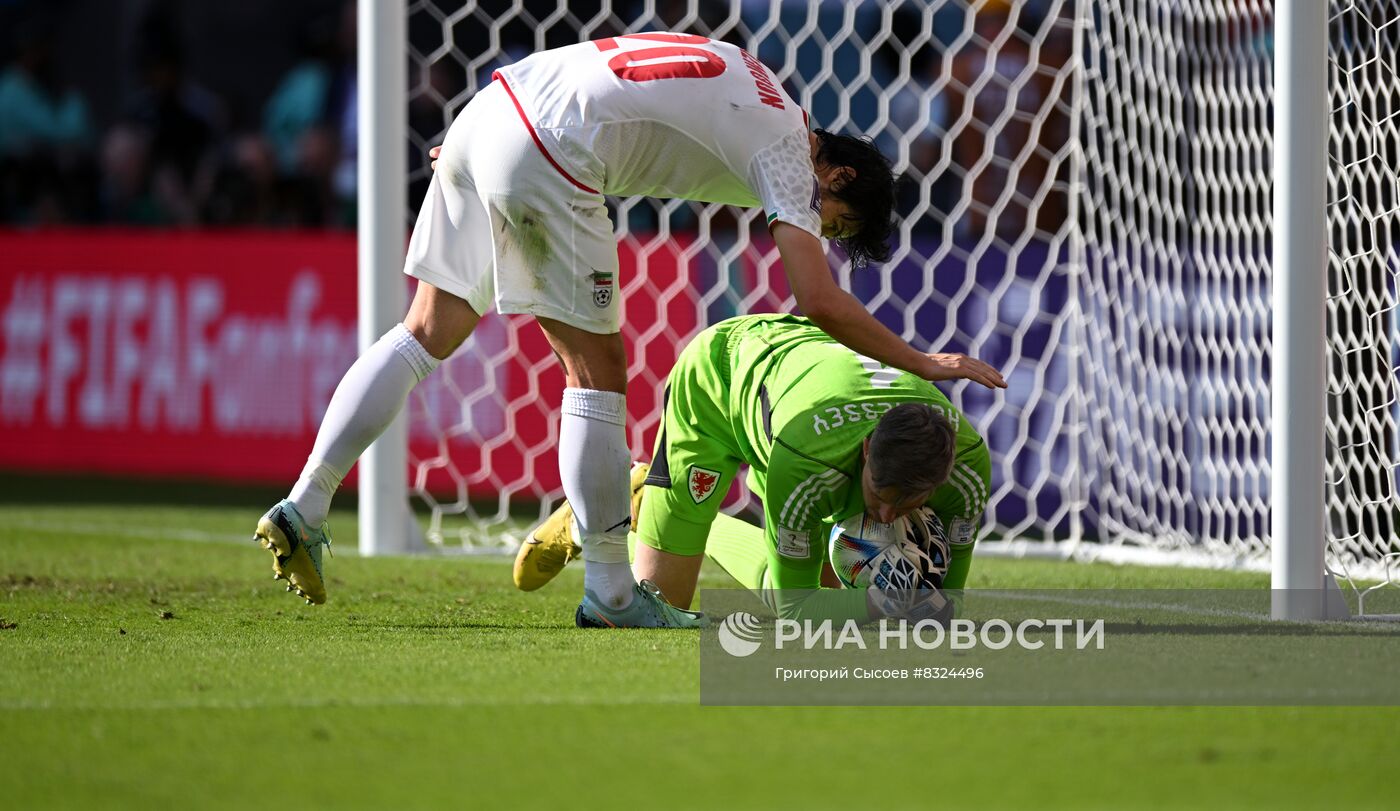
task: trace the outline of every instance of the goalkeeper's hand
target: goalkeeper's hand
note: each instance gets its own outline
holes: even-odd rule
[[[920,374],[925,379],[932,381],[967,379],[990,388],[1007,388],[1007,384],[1000,372],[981,360],[960,353],[928,353],[927,358],[931,361]]]
[[[935,588],[914,590],[902,589],[882,589],[873,585],[867,589],[867,605],[872,617],[877,619],[883,617],[908,620],[912,622],[931,620],[945,627],[956,614],[956,602],[941,590]]]

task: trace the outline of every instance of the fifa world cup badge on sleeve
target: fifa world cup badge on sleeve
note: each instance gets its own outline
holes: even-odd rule
[[[782,527],[778,528],[778,553],[785,557],[800,558],[807,558],[810,554],[810,546],[807,533]]]
[[[952,545],[966,545],[972,542],[976,526],[974,521],[967,519],[957,519],[950,522],[948,541]]]
[[[691,465],[688,478],[688,490],[695,503],[700,504],[709,498],[715,490],[720,476],[718,472]]]

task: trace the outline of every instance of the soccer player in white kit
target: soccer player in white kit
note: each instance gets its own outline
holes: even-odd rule
[[[331,539],[325,522],[331,498],[354,462],[400,411],[410,391],[458,347],[488,310],[534,315],[566,371],[558,452],[564,493],[572,505],[586,573],[582,610],[596,624],[668,627],[700,625],[704,617],[672,607],[654,587],[633,581],[626,543],[630,520],[629,454],[625,434],[626,353],[619,331],[616,246],[603,195],[666,197],[763,208],[799,310],[837,341],[869,359],[933,380],[967,378],[995,388],[1006,385],[995,369],[965,355],[921,353],[884,327],[832,279],[821,238],[834,239],[856,265],[886,259],[895,187],[887,160],[866,141],[815,130],[767,68],[737,46],[689,34],[640,32],[540,52],[498,71],[451,124],[410,242],[404,272],[420,280],[407,317],[353,363],[334,393],[307,463],[291,494],[260,519],[255,539],[274,553],[274,573],[311,604],[325,602],[320,551]]]

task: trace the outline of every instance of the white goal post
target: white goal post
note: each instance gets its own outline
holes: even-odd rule
[[[1275,12],[1273,207],[1273,357],[1286,360],[1273,366],[1271,504],[1273,614],[1280,619],[1319,619],[1326,615],[1324,580],[1324,433],[1325,409],[1326,195],[1327,85],[1326,4],[1313,0],[1277,0]]]
[[[1364,590],[1391,581],[1400,535],[1400,340],[1400,85],[1392,58],[1400,47],[1400,0],[807,0],[379,0],[360,3],[360,343],[367,347],[403,314],[405,282],[400,272],[405,235],[429,173],[424,154],[495,68],[541,48],[643,30],[677,30],[732,41],[767,63],[819,127],[873,137],[903,177],[898,240],[889,264],[860,272],[832,260],[837,277],[891,328],[918,345],[973,354],[1004,370],[1011,388],[993,393],[964,383],[944,388],[988,439],[995,469],[982,552],[1272,569],[1276,617],[1322,618],[1328,571]],[[543,517],[560,499],[554,453],[561,376],[531,323],[489,316],[461,352],[414,392],[407,420],[378,443],[360,467],[362,553],[389,554],[412,546],[410,500],[430,511],[428,538],[438,544],[497,550],[517,541],[522,518]],[[613,200],[631,377],[629,440],[636,458],[649,458],[663,377],[678,348],[702,326],[734,313],[791,309],[792,303],[758,213],[681,201]],[[752,498],[738,492],[726,509],[751,510]]]
[[[389,158],[403,153],[407,135],[407,14],[405,0],[375,0],[357,3],[358,142],[357,187],[358,230],[357,339],[361,354],[402,319],[407,304],[401,273],[405,245],[403,220],[407,197],[406,162]],[[405,553],[417,549],[416,523],[409,505],[407,477],[408,453],[407,413],[400,415],[358,461],[359,503],[359,552],[364,555]]]

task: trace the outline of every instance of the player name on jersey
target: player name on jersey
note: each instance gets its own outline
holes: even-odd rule
[[[754,57],[748,51],[740,50],[742,60],[754,79],[756,88],[761,102],[771,107],[781,110],[785,108],[781,95],[773,82],[769,79],[767,69]]]

